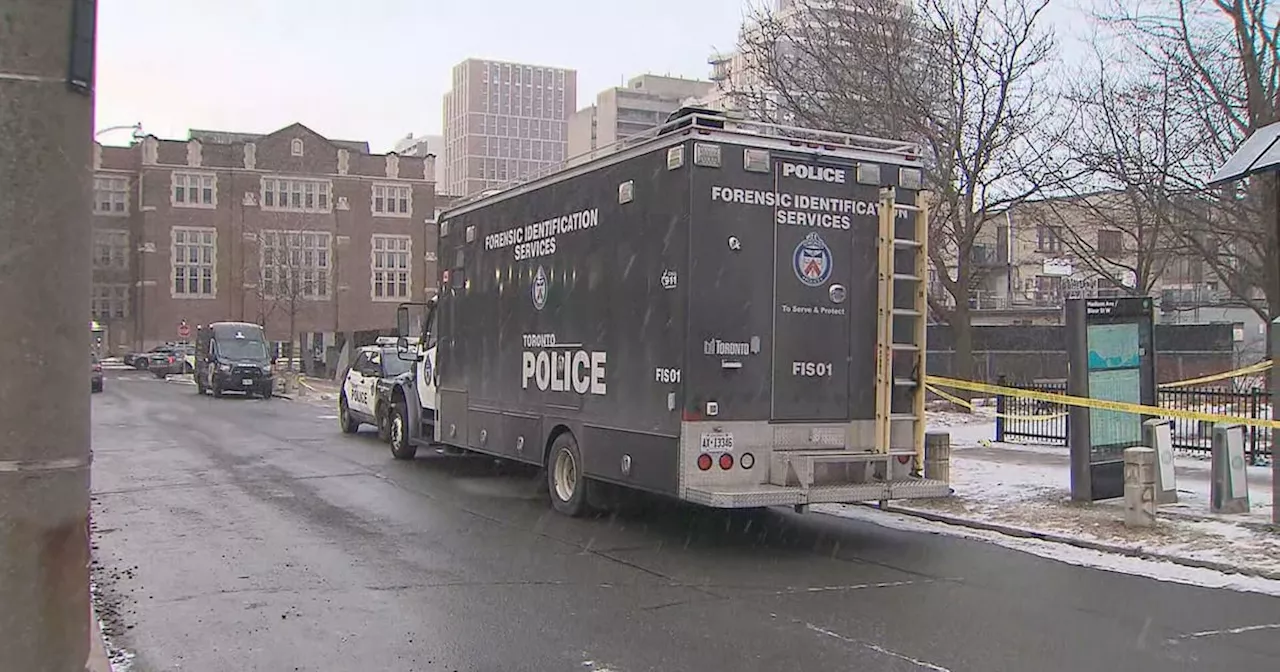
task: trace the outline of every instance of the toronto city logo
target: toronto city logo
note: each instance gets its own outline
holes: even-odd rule
[[[810,287],[819,287],[826,283],[832,274],[832,255],[830,249],[823,239],[815,232],[809,232],[796,246],[793,256],[793,269],[798,279],[804,284]]]
[[[542,310],[545,306],[548,294],[548,279],[544,269],[541,264],[537,269],[532,288],[532,298],[533,304],[536,310]]]

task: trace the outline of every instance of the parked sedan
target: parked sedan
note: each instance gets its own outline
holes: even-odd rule
[[[151,353],[149,366],[147,368],[159,378],[164,378],[169,375],[191,374],[194,370],[194,347],[189,345],[175,345],[168,352],[156,353]]]
[[[91,372],[90,376],[91,382],[91,393],[101,393],[104,389],[104,379],[103,368],[100,359],[95,352],[91,356]]]

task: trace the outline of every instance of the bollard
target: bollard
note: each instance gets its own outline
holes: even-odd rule
[[[1155,471],[1156,483],[1155,488],[1157,504],[1172,504],[1178,501],[1174,463],[1174,453],[1172,437],[1172,421],[1165,419],[1154,419],[1144,422],[1143,429],[1144,444],[1156,452],[1157,467]]]
[[[1152,527],[1156,521],[1156,470],[1157,454],[1155,449],[1144,447],[1132,447],[1124,450],[1124,483],[1125,525],[1129,527]]]
[[[1246,513],[1249,509],[1249,493],[1247,483],[1247,472],[1244,451],[1244,427],[1240,425],[1215,426],[1212,447],[1211,472],[1211,511],[1215,513]]]
[[[925,436],[924,449],[924,478],[949,483],[950,469],[950,434],[943,432],[927,432]]]

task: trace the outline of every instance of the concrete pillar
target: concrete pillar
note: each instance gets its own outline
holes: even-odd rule
[[[1145,447],[1132,447],[1124,450],[1124,484],[1125,524],[1129,527],[1150,527],[1156,524],[1156,490],[1157,454],[1154,449]]]
[[[1211,510],[1215,513],[1246,513],[1249,509],[1249,493],[1247,483],[1247,470],[1244,449],[1245,426],[1232,424],[1215,427],[1212,447],[1211,472]]]
[[[925,436],[924,449],[924,475],[925,479],[937,480],[948,483],[950,479],[950,434],[943,432],[927,432]]]
[[[93,112],[91,60],[93,55],[94,4],[69,0],[8,0],[0,4],[0,202],[0,669],[51,672],[84,672],[89,652],[89,544],[90,298],[91,264],[89,224],[92,198]],[[73,10],[82,9],[77,33],[84,41],[73,41]]]
[[[1178,503],[1172,434],[1173,422],[1167,419],[1152,419],[1145,421],[1143,427],[1144,445],[1156,451],[1157,467],[1155,471],[1156,479],[1156,504],[1167,504]]]

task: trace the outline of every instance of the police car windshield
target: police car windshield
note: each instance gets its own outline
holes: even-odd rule
[[[263,342],[244,339],[229,339],[217,343],[218,356],[228,359],[260,361],[267,359],[266,349]]]
[[[384,348],[381,355],[383,368],[386,376],[396,376],[409,371],[412,369],[413,361],[407,361],[400,358],[394,348]]]

